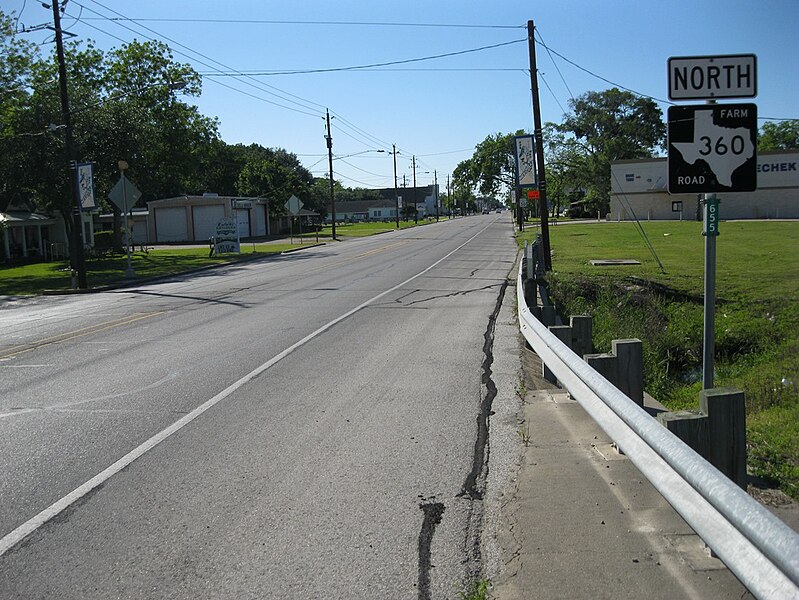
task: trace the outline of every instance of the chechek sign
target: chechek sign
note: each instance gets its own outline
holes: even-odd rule
[[[757,96],[756,56],[752,54],[733,55],[673,57],[668,59],[669,99],[674,100],[688,100],[728,98],[749,98]]]

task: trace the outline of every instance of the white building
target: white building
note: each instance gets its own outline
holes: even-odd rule
[[[701,214],[699,202],[701,194],[668,194],[667,158],[651,159],[615,161],[611,165],[611,187],[610,220],[661,220],[676,219],[697,220]],[[735,193],[718,193],[720,217],[724,220],[733,219],[799,218],[799,150],[757,153],[757,190],[753,192]]]
[[[237,219],[240,237],[244,238],[270,235],[268,201],[262,198],[246,198],[205,194],[201,196],[183,196],[147,202],[149,215],[147,221],[149,243],[178,242],[207,242],[215,233],[216,225],[222,218],[233,217]]]

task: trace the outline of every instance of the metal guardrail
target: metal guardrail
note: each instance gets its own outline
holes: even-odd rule
[[[520,261],[517,285],[518,314],[521,333],[560,383],[613,440],[631,461],[757,599],[799,599],[799,535],[757,502],[589,366],[532,314],[525,300],[522,261]]]

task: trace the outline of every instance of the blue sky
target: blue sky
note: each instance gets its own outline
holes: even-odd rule
[[[537,45],[542,120],[559,122],[571,96],[613,87],[587,72],[663,101],[667,99],[667,57],[756,53],[758,62],[758,114],[765,117],[799,119],[799,0],[631,0],[486,1],[300,0],[296,1],[214,0],[69,0],[64,28],[107,49],[134,39],[158,38],[172,46],[177,61],[191,63],[204,77],[202,98],[193,100],[204,114],[219,118],[222,138],[229,143],[254,143],[291,150],[319,177],[327,170],[323,115],[328,107],[333,117],[334,176],[346,186],[383,187],[394,185],[391,155],[374,150],[398,148],[397,174],[412,183],[411,156],[417,155],[417,184],[431,184],[435,170],[441,185],[459,162],[471,156],[474,146],[490,134],[533,128],[526,23],[532,18],[545,45],[586,70],[582,70]],[[273,72],[331,69],[400,61],[460,52],[455,56],[367,69],[242,77],[212,76],[212,72]],[[37,1],[0,0],[3,11],[20,13],[20,23],[31,27],[53,18]],[[44,33],[25,34],[36,43],[47,39]],[[505,44],[476,52],[464,51]]]

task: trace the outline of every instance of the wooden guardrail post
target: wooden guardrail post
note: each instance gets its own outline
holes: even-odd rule
[[[570,325],[572,329],[572,343],[571,348],[579,357],[592,353],[593,349],[592,334],[592,317],[589,315],[574,315],[570,317]]]
[[[745,412],[745,397],[743,392],[734,388],[714,388],[700,391],[700,410],[708,416],[708,460],[712,464],[740,487],[746,490],[746,435]]]
[[[637,404],[643,407],[643,373],[642,342],[637,339],[628,339],[624,340],[612,340],[612,353],[592,354],[585,354],[584,359],[590,366]]]
[[[572,336],[572,328],[569,326],[561,325],[559,326],[550,326],[549,331],[555,335],[558,339],[571,348]],[[556,383],[558,378],[551,372],[542,360],[543,370],[543,378],[550,383]]]
[[[704,458],[708,460],[708,439],[709,441],[707,415],[700,411],[694,410],[686,410],[673,412],[664,412],[657,414],[656,419],[672,433]]]

